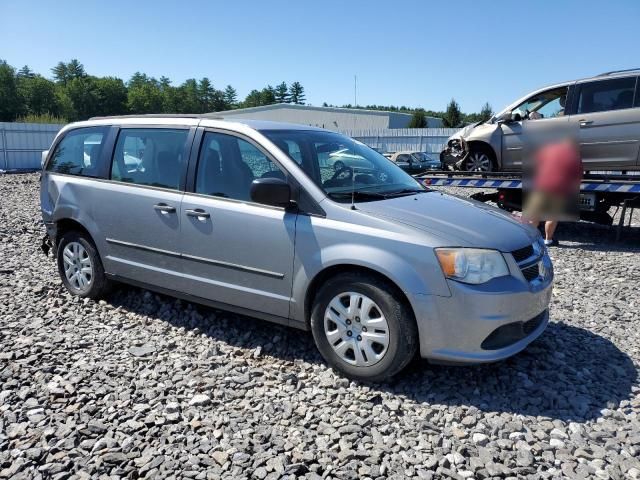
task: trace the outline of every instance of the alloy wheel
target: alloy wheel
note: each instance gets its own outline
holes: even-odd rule
[[[491,161],[489,157],[486,153],[482,152],[471,152],[465,162],[465,166],[467,171],[474,171],[487,172],[491,171]]]

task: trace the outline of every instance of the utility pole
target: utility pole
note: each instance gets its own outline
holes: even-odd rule
[[[357,75],[354,75],[354,107],[357,107]]]

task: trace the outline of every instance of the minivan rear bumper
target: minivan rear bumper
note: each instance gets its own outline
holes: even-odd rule
[[[411,298],[419,329],[421,356],[436,363],[462,364],[496,362],[518,353],[543,333],[549,321],[549,306],[552,290],[552,275],[532,289],[526,281],[510,276],[497,279],[484,285],[468,285],[453,281],[449,282],[452,295],[448,297],[432,295],[415,295]]]

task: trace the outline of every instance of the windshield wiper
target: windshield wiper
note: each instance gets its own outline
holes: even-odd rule
[[[350,199],[353,197],[355,198],[368,199],[366,198],[373,199],[387,198],[386,194],[378,192],[374,192],[359,190],[350,191],[330,192],[328,194],[331,198],[342,199]]]
[[[420,193],[425,193],[430,190],[414,189],[407,188],[399,190],[387,192],[378,192],[362,190],[331,192],[327,194],[331,197],[338,199],[348,199],[352,198],[369,199],[385,199],[398,196],[415,194]]]
[[[423,189],[415,189],[408,188],[404,189],[388,192],[385,193],[385,197],[389,198],[390,197],[398,196],[403,195],[408,195],[422,193],[426,193],[430,191],[431,190]]]

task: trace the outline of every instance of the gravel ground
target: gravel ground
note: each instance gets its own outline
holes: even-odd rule
[[[213,310],[128,287],[117,288],[104,302],[74,299],[63,290],[52,260],[39,253],[39,242],[44,232],[40,222],[37,174],[0,176],[0,478],[269,478],[447,478],[640,478],[640,329],[640,264],[638,228],[617,245],[610,230],[586,224],[561,226],[559,236],[563,246],[551,249],[557,271],[551,324],[544,335],[518,356],[498,364],[474,367],[441,367],[417,360],[391,384],[367,385],[351,382],[333,373],[322,361],[308,334],[241,316]]]

